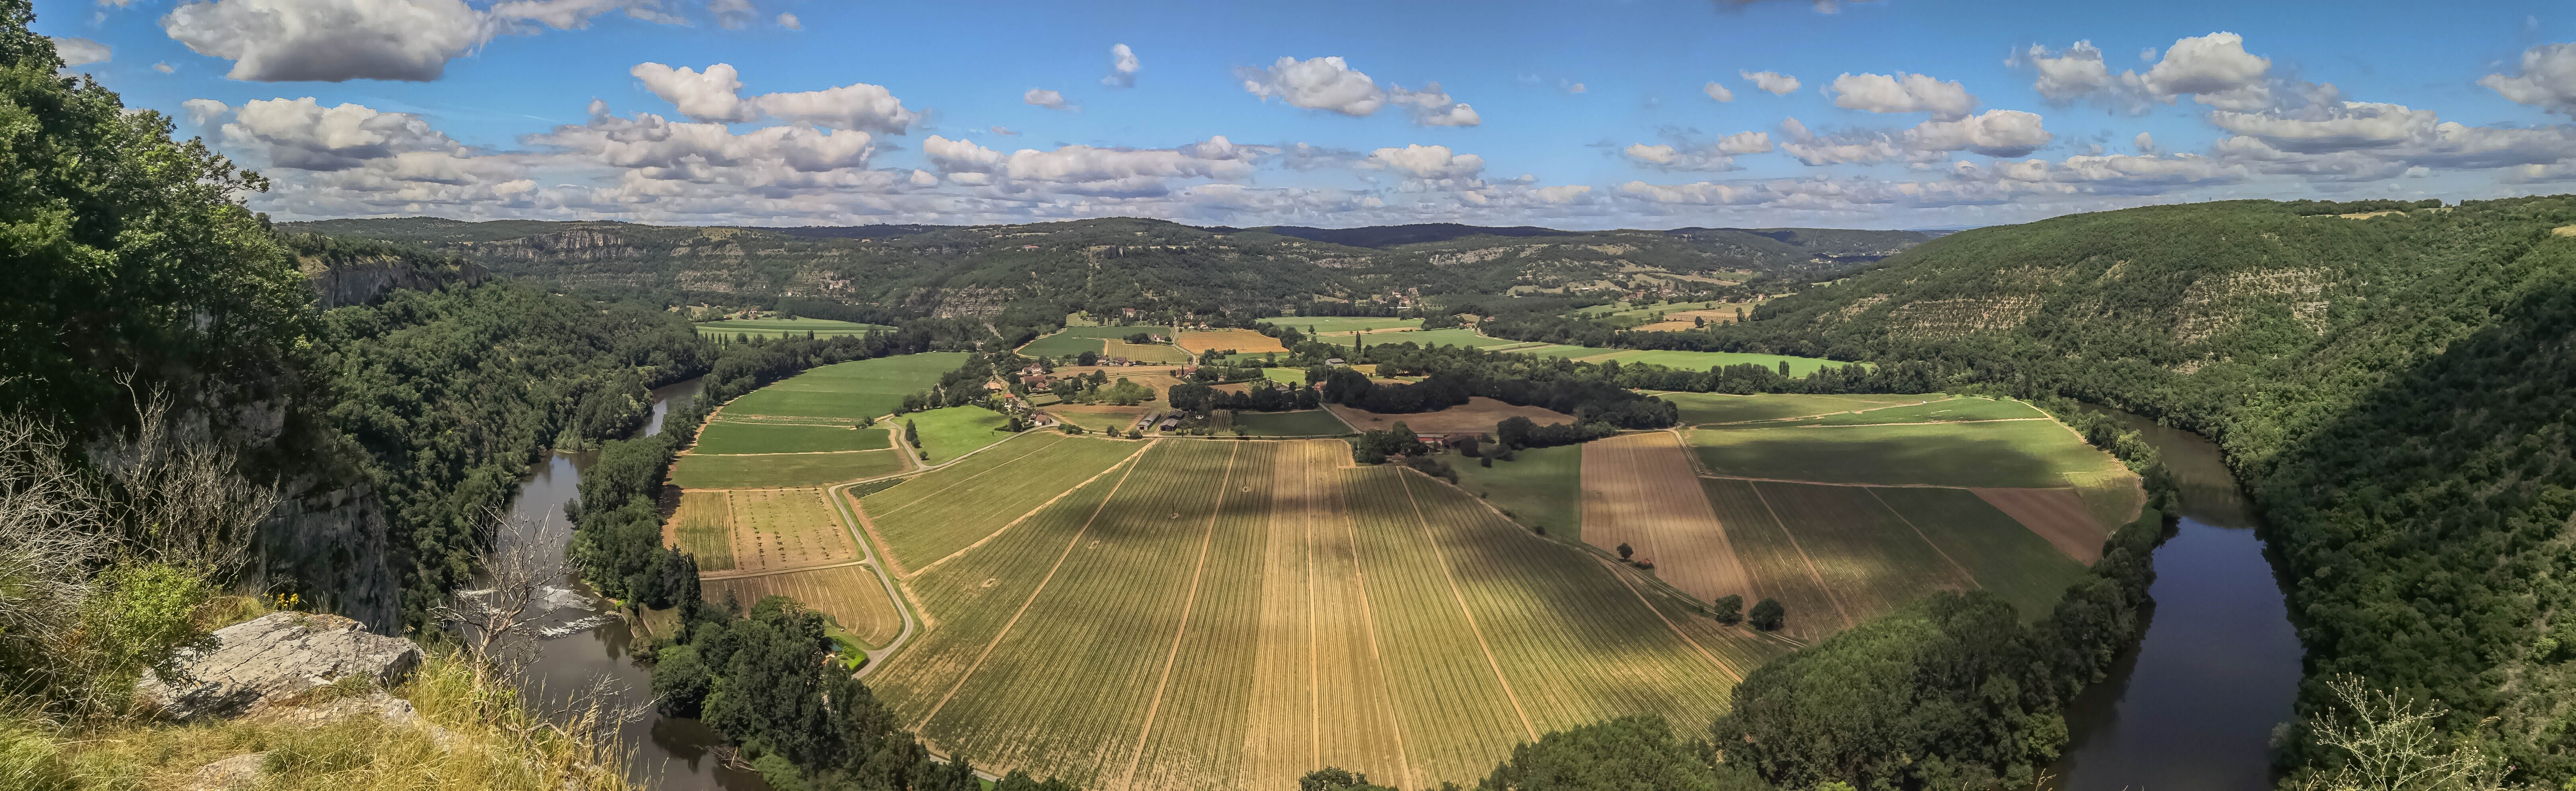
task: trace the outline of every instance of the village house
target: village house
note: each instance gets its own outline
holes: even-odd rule
[[[1022,385],[1032,389],[1046,388],[1049,383],[1048,377],[1041,375],[1030,375],[1022,377],[1020,381]]]

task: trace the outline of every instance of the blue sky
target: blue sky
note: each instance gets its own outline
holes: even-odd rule
[[[2563,3],[2029,3],[1872,0],[1864,2],[1386,3],[855,4],[777,0],[39,0],[37,30],[60,40],[66,61],[277,182],[252,204],[283,219],[412,215],[733,224],[984,223],[1134,214],[1201,224],[1342,226],[1427,221],[1591,227],[1757,226],[1934,227],[1990,224],[2149,203],[2245,197],[2488,197],[2570,191],[2576,164],[2576,18]],[[1761,71],[1797,80],[1776,95],[1746,76]],[[1132,52],[1135,69],[1117,72],[1114,45]]]

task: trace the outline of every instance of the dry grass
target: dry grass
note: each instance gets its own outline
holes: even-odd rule
[[[1500,421],[1515,416],[1527,417],[1539,425],[1575,422],[1572,416],[1533,406],[1515,406],[1486,397],[1472,397],[1469,403],[1434,412],[1406,414],[1384,414],[1336,405],[1328,405],[1332,411],[1358,430],[1388,430],[1397,422],[1403,422],[1417,434],[1441,434],[1457,432],[1492,432]]]
[[[787,595],[817,612],[831,616],[842,628],[872,648],[884,646],[901,632],[901,617],[872,568],[856,565],[706,581],[703,588],[709,600],[722,601],[728,591],[747,605],[770,595]]]
[[[666,523],[663,543],[695,556],[701,571],[724,571],[733,569],[735,565],[731,533],[733,529],[728,493],[721,491],[684,491],[677,509]]]
[[[758,572],[850,562],[860,557],[849,533],[835,517],[822,489],[764,489],[727,491],[732,517],[733,568],[739,572]]]
[[[1607,438],[1582,444],[1582,539],[1609,552],[1626,542],[1640,559],[1655,564],[1655,576],[1704,601],[1735,594],[1758,602],[1749,572],[1739,560],[1722,525],[1696,480],[1688,451],[1672,433],[1652,432]]]
[[[630,784],[616,768],[623,757],[615,744],[598,739],[580,716],[552,724],[506,685],[478,681],[470,665],[451,656],[435,653],[392,696],[411,702],[428,728],[360,714],[316,725],[283,717],[254,717],[186,725],[127,723],[89,731],[64,731],[24,717],[0,715],[0,787],[70,791],[190,787],[201,766],[226,758],[263,753],[258,788],[321,791],[446,791],[450,789],[487,789],[495,791],[623,790]],[[363,689],[330,689],[334,693],[365,694]]]
[[[1189,331],[1181,333],[1174,341],[1177,346],[1195,356],[1211,350],[1231,349],[1241,353],[1254,354],[1266,352],[1284,353],[1288,351],[1277,339],[1252,330],[1240,329],[1229,329],[1212,331]]]

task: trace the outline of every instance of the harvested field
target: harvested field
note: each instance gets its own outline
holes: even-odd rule
[[[733,529],[728,494],[721,491],[683,491],[677,508],[665,525],[664,546],[674,546],[695,557],[701,572],[724,571],[734,569],[731,533]]]
[[[991,535],[1068,490],[1144,449],[1143,444],[1057,434],[1035,434],[1022,442],[967,459],[957,465],[924,474],[859,501],[875,529],[895,556],[897,567],[913,573]]]
[[[1655,576],[1704,601],[1737,594],[1756,600],[1751,579],[1728,540],[1727,528],[1717,517],[1699,486],[1686,448],[1669,432],[1651,432],[1611,437],[1581,444],[1582,540],[1612,553],[1623,543],[1630,545],[1640,559],[1653,563]]]
[[[1194,356],[1213,350],[1234,350],[1241,353],[1256,353],[1271,352],[1284,353],[1288,351],[1277,339],[1254,330],[1242,329],[1228,329],[1212,331],[1184,331],[1174,340],[1175,345]]]
[[[848,424],[834,426],[788,425],[720,421],[707,425],[700,433],[689,453],[708,455],[761,454],[827,452],[878,450],[890,448],[887,429],[881,428],[854,429]]]
[[[961,366],[970,355],[962,352],[933,352],[839,363],[812,369],[735,399],[723,407],[723,414],[792,416],[849,419],[887,415],[900,405],[903,396],[935,386],[941,376]]]
[[[1302,333],[1313,334],[1347,333],[1361,330],[1418,329],[1422,323],[1420,319],[1383,318],[1379,317],[1277,317],[1260,320],[1260,323],[1291,327]]]
[[[1657,397],[1675,404],[1679,409],[1682,423],[1690,425],[1778,420],[1839,412],[1878,409],[1899,405],[1909,405],[1946,397],[1938,395],[1733,395],[1710,393],[1657,393]]]
[[[2085,443],[2054,420],[1975,423],[1931,423],[1876,426],[1778,428],[1699,428],[1688,431],[1689,441],[1711,474],[1733,477],[1825,482],[1983,487],[2044,488],[2069,486],[2067,473],[2106,473],[2126,470],[2117,459]]]
[[[902,721],[940,749],[967,754],[996,771],[1021,769],[1103,789],[1281,788],[1318,765],[1337,765],[1411,787],[1474,779],[1535,734],[1622,714],[1657,714],[1677,722],[1703,722],[1726,706],[1727,680],[1787,647],[1747,631],[1691,620],[1671,598],[1616,576],[1609,566],[1504,522],[1472,498],[1405,469],[1348,467],[1348,446],[1337,441],[1171,442],[1029,514],[1020,525],[908,582],[934,625],[869,679]]]
[[[846,631],[872,648],[884,646],[901,632],[901,616],[872,569],[861,564],[704,581],[702,591],[710,601],[722,602],[729,593],[747,608],[766,595],[788,595],[812,610],[830,616]]]
[[[1972,490],[1977,496],[2023,525],[2068,557],[2087,565],[2099,560],[2103,542],[2108,539],[2109,531],[2093,518],[2074,489],[2034,488],[1980,488]]]
[[[1046,407],[1045,411],[1065,421],[1088,430],[1105,432],[1112,431],[1122,432],[1133,426],[1134,421],[1150,409],[1146,406],[1119,406],[1111,404],[1059,404]]]
[[[1403,422],[1418,434],[1437,434],[1471,432],[1491,433],[1499,422],[1512,416],[1524,416],[1541,425],[1573,422],[1574,417],[1535,406],[1515,406],[1494,399],[1477,396],[1465,404],[1434,412],[1399,414],[1376,413],[1338,405],[1326,405],[1329,409],[1356,430],[1390,430],[1395,422]]]
[[[755,573],[859,561],[860,554],[848,531],[835,517],[822,489],[739,489],[726,492],[732,523],[732,545],[736,559],[731,573]]]
[[[909,468],[898,450],[767,455],[683,455],[675,462],[670,480],[673,484],[690,489],[712,489],[813,486],[900,473]]]
[[[1123,357],[1133,361],[1163,364],[1179,364],[1189,362],[1191,355],[1177,347],[1166,344],[1133,344],[1114,339],[1102,341],[1102,354],[1106,357]],[[1160,328],[1167,332],[1169,328]]]
[[[1266,413],[1245,411],[1236,413],[1234,421],[1235,427],[1243,429],[1251,436],[1266,437],[1308,437],[1331,436],[1352,433],[1350,427],[1332,413],[1324,410],[1297,411]]]

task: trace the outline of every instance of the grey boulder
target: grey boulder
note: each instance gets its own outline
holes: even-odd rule
[[[182,721],[207,716],[233,716],[281,702],[352,676],[363,676],[382,689],[400,683],[422,661],[421,649],[411,641],[369,633],[355,620],[333,615],[280,612],[214,631],[218,647],[188,659],[184,666],[191,680],[171,683],[149,673],[138,688],[139,697],[166,716]]]

